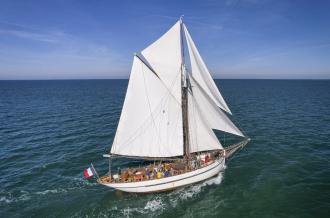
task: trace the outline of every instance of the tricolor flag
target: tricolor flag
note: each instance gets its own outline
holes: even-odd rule
[[[96,173],[93,166],[91,165],[90,167],[84,170],[84,177],[87,179],[95,175]]]

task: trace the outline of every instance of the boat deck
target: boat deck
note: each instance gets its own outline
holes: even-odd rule
[[[103,184],[110,183],[125,183],[155,180],[168,177],[175,176],[190,172],[207,166],[214,163],[215,158],[213,154],[209,153],[205,154],[205,158],[201,158],[198,160],[194,160],[190,161],[190,164],[182,161],[170,162],[159,162],[154,164],[150,164],[144,167],[130,168],[114,173],[110,175],[104,175],[99,178],[99,182]]]

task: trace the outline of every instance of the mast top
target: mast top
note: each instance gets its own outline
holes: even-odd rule
[[[180,23],[182,24],[183,23],[183,19],[184,15],[181,15],[180,18]]]

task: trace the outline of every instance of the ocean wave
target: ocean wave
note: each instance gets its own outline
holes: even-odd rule
[[[147,202],[144,208],[144,210],[146,210],[154,212],[158,210],[164,209],[165,205],[162,200],[161,198],[158,198],[151,200]]]
[[[61,188],[57,188],[59,189],[52,189],[41,191],[34,192],[20,191],[20,193],[18,194],[14,194],[10,192],[0,194],[0,203],[3,203],[8,204],[21,202],[26,201],[33,199],[35,199],[39,194],[39,196],[42,195],[54,194],[67,193],[69,190]]]
[[[67,193],[68,191],[68,190],[61,188],[57,189],[53,189],[42,191],[35,192],[35,194],[40,195],[54,194],[63,193]]]
[[[74,185],[72,186],[79,189],[88,186],[90,187],[99,185],[98,183],[93,181],[93,182],[81,177],[69,177],[70,180],[73,181],[73,184],[71,184],[71,186]]]
[[[29,192],[23,191],[22,192],[21,190],[20,195],[16,196],[10,192],[1,192],[0,195],[0,203],[2,203],[9,204],[18,202],[22,201],[26,201],[31,199]]]
[[[12,198],[8,198],[8,197],[3,196],[1,197],[0,198],[0,202],[4,202],[8,204],[14,201],[13,200]]]
[[[83,189],[89,186],[94,186],[99,185],[95,182],[90,182],[85,179],[76,177],[66,177],[67,179],[71,181],[66,184],[66,186],[53,189],[48,189],[40,191],[36,191],[34,192],[22,190],[18,192],[14,192],[2,191],[0,193],[0,204],[8,204],[20,202],[38,198],[41,196],[51,195],[58,194],[62,194],[67,193],[71,191]]]

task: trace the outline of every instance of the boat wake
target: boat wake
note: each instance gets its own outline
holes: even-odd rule
[[[167,211],[177,208],[178,206],[187,201],[192,200],[202,192],[204,187],[212,185],[220,185],[223,179],[223,172],[214,177],[209,179],[201,183],[185,187],[169,192],[145,195],[136,195],[136,201],[132,201],[132,197],[120,199],[116,202],[112,202],[112,205],[104,211],[95,211],[95,215],[93,212],[91,213],[97,217],[104,215],[112,217],[122,216],[123,217],[129,217],[142,216],[147,217],[160,215]],[[87,187],[91,188],[98,185],[96,183],[92,183],[84,179],[76,177],[66,177],[67,182],[65,186],[52,189],[48,189],[37,191],[20,191],[15,193],[0,191],[0,205],[5,205],[25,202],[28,201],[36,201],[51,197],[51,196],[66,195],[72,191],[83,190]],[[78,217],[83,216],[87,212],[82,210],[75,214]],[[123,207],[120,205],[127,205]]]
[[[6,192],[2,191],[0,193],[0,205],[3,204],[9,204],[18,202],[22,201],[26,201],[31,199],[31,197],[29,193],[25,191],[20,191],[19,195],[17,195],[17,196],[10,192]]]
[[[186,200],[190,198],[192,198],[197,195],[201,192],[203,187],[211,185],[220,185],[223,179],[223,173],[219,173],[216,177],[211,178],[201,183],[189,186],[182,189],[177,190],[172,193],[170,193],[171,196],[173,200],[172,202],[174,203],[173,206],[177,206],[176,205],[179,200]]]
[[[69,191],[81,190],[85,189],[87,187],[97,186],[99,184],[95,183],[97,182],[93,183],[79,177],[62,177],[65,178],[67,182],[64,186],[55,188],[53,189],[49,189],[37,191],[26,191],[28,190],[13,191],[11,192],[3,190],[0,190],[0,205],[3,204],[9,204],[22,202],[32,200],[36,200],[41,198],[39,197],[46,196],[60,194],[65,194],[71,192]]]
[[[124,208],[120,210],[120,214],[125,217],[133,217],[137,215],[143,215],[147,217],[151,216],[160,215],[164,211],[170,209],[174,209],[181,203],[187,201],[192,200],[202,192],[204,187],[212,185],[218,185],[222,183],[223,177],[223,171],[217,175],[217,176],[205,181],[204,182],[189,186],[167,193],[161,193],[153,195],[144,203],[138,207],[130,207]],[[118,208],[111,208],[117,210],[118,213]],[[114,212],[112,209],[112,212],[109,211],[110,214]]]
[[[155,198],[155,199],[148,201],[145,206],[144,209],[145,210],[149,211],[154,212],[158,210],[165,209],[165,205],[166,206],[163,202],[161,198]]]

